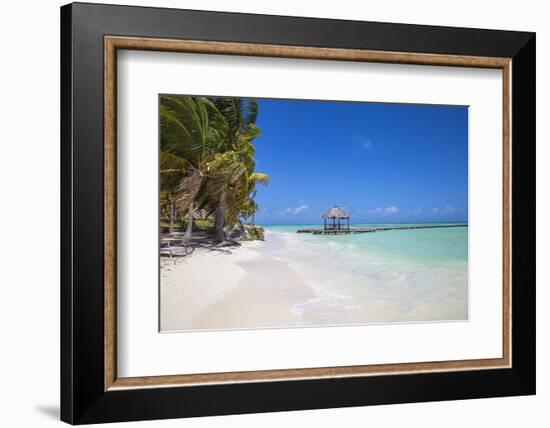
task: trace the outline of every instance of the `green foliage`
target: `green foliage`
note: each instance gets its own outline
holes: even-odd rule
[[[213,219],[209,218],[205,219],[195,219],[194,223],[194,227],[201,230],[209,230],[213,229],[214,225],[214,223]]]
[[[262,227],[258,226],[247,226],[247,228],[246,228],[251,240],[259,240],[263,241],[265,240],[264,235],[264,230]]]
[[[214,220],[210,218],[205,219],[195,219],[193,223],[193,228],[196,230],[212,230],[214,226]],[[187,224],[187,220],[175,220],[174,223],[174,229],[182,231],[186,228]],[[161,219],[160,226],[161,230],[166,231],[170,227],[170,223],[165,219]]]
[[[161,154],[160,160],[161,184],[161,211],[171,218],[171,223],[175,225],[175,217],[182,217],[190,210],[203,210],[210,214],[217,212],[216,217],[224,222],[216,225],[218,229],[227,224],[236,224],[240,217],[253,217],[259,208],[254,200],[256,193],[256,183],[267,184],[270,177],[266,174],[255,172],[255,148],[252,141],[262,133],[255,124],[258,114],[258,102],[253,99],[193,97],[187,96],[162,96],[160,102]]]

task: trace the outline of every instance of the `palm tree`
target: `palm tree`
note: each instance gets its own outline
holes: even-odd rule
[[[194,201],[198,191],[204,178],[202,170],[191,168],[186,160],[176,155],[166,152],[161,152],[160,169],[162,176],[162,187],[164,191],[165,198],[168,202],[170,211],[170,233],[173,233],[173,224],[177,207],[183,212],[188,209],[188,222],[185,234],[186,237],[190,237],[192,229]]]
[[[160,199],[161,217],[167,218],[169,221],[169,233],[172,233],[174,229],[175,211],[175,204],[173,194],[170,190],[162,190],[160,193]]]
[[[258,204],[254,201],[257,193],[256,184],[260,184],[267,185],[270,179],[269,175],[264,173],[254,172],[250,174],[248,179],[249,185],[249,194],[245,206],[246,218],[251,217],[252,219],[252,226],[255,226],[255,222],[254,217],[259,208]]]
[[[216,154],[209,164],[208,176],[204,183],[202,195],[202,207],[205,207],[214,214],[215,226],[215,239],[218,244],[225,240],[225,235],[223,229],[226,223],[226,218],[228,211],[228,199],[229,201],[229,208],[233,209],[233,197],[237,193],[246,172],[245,166],[240,160],[238,154],[233,151],[229,151]],[[227,196],[229,191],[229,197]]]
[[[229,98],[214,98],[213,101],[219,111],[227,121],[228,127],[227,138],[224,142],[224,149],[234,153],[233,161],[241,164],[242,168],[232,169],[233,173],[238,170],[240,174],[230,174],[231,180],[222,180],[215,212],[215,219],[216,241],[221,242],[225,240],[224,227],[228,218],[232,221],[236,220],[242,208],[249,198],[256,179],[260,178],[260,175],[254,176],[255,160],[255,148],[252,142],[261,132],[255,124],[258,114],[258,101],[253,99]]]
[[[245,99],[162,96],[161,101],[161,188],[179,210],[188,213],[186,236],[191,236],[194,209],[198,207],[214,215],[216,243],[225,241],[224,224],[237,222],[246,205],[257,210],[257,206],[253,200],[256,194],[256,183],[266,184],[270,178],[265,174],[255,172],[255,148],[252,142],[261,132],[255,125],[258,112],[258,104],[256,100]]]
[[[162,185],[166,188],[170,188],[177,195],[176,202],[182,211],[188,210],[188,220],[186,232],[187,237],[191,236],[195,198],[205,178],[209,172],[211,163],[215,162],[228,131],[227,122],[210,100],[200,97],[182,97],[162,96],[160,102],[161,140],[161,157],[160,166],[162,177]]]

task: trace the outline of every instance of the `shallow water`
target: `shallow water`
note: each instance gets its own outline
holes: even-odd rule
[[[314,290],[317,297],[292,307],[301,325],[328,325],[400,322],[464,320],[468,319],[468,227],[384,231],[373,233],[342,235],[324,235],[296,234],[297,230],[306,226],[266,226],[266,243],[265,250],[273,256],[288,263],[304,277]],[[353,225],[371,227],[384,225]]]

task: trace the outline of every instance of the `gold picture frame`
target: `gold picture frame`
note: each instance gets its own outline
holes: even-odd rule
[[[375,51],[366,50],[242,43],[116,36],[106,35],[104,39],[104,327],[104,391],[139,388],[208,385],[234,383],[370,376],[436,372],[510,368],[512,361],[512,320],[511,316],[512,238],[512,209],[511,194],[512,176],[511,153],[512,58],[477,56]],[[116,266],[116,121],[117,50],[122,49],[222,55],[239,55],[267,57],[406,64],[502,69],[503,95],[502,117],[503,175],[503,251],[502,255],[503,269],[502,293],[503,298],[502,343],[502,358],[444,361],[431,361],[416,363],[384,364],[252,371],[140,377],[117,377]]]

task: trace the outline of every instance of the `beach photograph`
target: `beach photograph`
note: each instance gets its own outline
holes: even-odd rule
[[[421,322],[468,321],[468,297],[468,106],[460,106],[238,97],[173,94],[159,95],[159,328],[161,332],[315,327]]]

